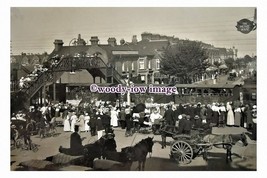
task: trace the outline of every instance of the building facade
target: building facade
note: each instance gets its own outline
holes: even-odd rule
[[[18,80],[19,76],[14,75],[16,68],[22,69],[29,74],[34,66],[46,63],[50,64],[56,61],[60,61],[59,67],[53,69],[56,74],[51,82],[54,83],[52,91],[55,93],[57,84],[61,86],[64,85],[66,93],[70,92],[72,88],[84,86],[88,86],[93,83],[105,84],[120,83],[125,83],[129,78],[133,83],[140,84],[170,84],[174,77],[161,74],[160,71],[160,63],[164,49],[170,45],[182,43],[186,41],[172,36],[168,36],[144,32],[140,35],[142,39],[138,40],[136,35],[133,36],[131,42],[126,42],[125,40],[121,39],[118,45],[116,38],[112,37],[108,39],[106,44],[100,44],[99,40],[97,36],[92,36],[90,40],[90,44],[87,44],[80,34],[65,45],[62,39],[56,39],[54,42],[54,49],[51,54],[33,55],[24,54],[16,56],[11,56],[12,78]],[[203,46],[207,48],[210,62],[212,64],[216,61],[222,61],[228,57],[236,58],[237,49],[233,49],[217,48],[211,45],[203,43]],[[99,62],[96,67],[92,67],[92,56],[97,55]],[[31,94],[33,96],[37,91],[33,90]],[[36,90],[42,86],[35,86]]]

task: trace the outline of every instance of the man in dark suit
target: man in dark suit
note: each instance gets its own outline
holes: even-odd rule
[[[79,155],[83,154],[83,149],[82,140],[79,134],[78,135],[79,127],[80,126],[76,125],[75,126],[74,130],[75,132],[71,134],[70,141],[70,146],[71,154],[74,155]]]
[[[173,111],[171,106],[169,104],[168,109],[164,114],[163,118],[165,119],[167,125],[175,126],[174,125],[174,121],[175,123],[174,119],[175,121],[174,116],[174,111]]]
[[[186,134],[190,134],[191,133],[192,125],[191,119],[190,115],[187,115],[186,118],[184,126],[184,133]]]
[[[191,132],[192,124],[190,120],[190,116],[188,115],[184,116],[183,117],[179,122],[179,125],[178,134],[190,134]]]
[[[108,112],[104,112],[104,113],[101,117],[103,128],[104,126],[105,133],[108,133],[108,131],[110,127],[110,123],[111,117],[106,113]]]
[[[73,156],[82,155],[83,153],[84,148],[82,144],[82,139],[78,133],[79,129],[79,126],[77,125],[75,125],[74,132],[71,134],[70,139],[70,148],[64,148],[61,146],[60,145],[59,152],[62,153]]]

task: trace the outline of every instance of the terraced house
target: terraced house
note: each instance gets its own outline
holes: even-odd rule
[[[169,45],[177,43],[183,43],[184,40],[170,36],[155,34],[143,32],[139,41],[136,35],[133,35],[131,43],[121,39],[118,43],[116,38],[112,37],[108,38],[106,44],[100,44],[97,35],[90,38],[90,44],[83,39],[80,34],[69,42],[65,42],[61,39],[54,40],[54,49],[50,55],[41,55],[43,56],[33,55],[34,56],[24,54],[15,56],[11,56],[11,63],[17,70],[11,70],[11,75],[17,77],[12,77],[13,86],[24,74],[18,74],[18,71],[22,69],[26,74],[32,72],[35,66],[41,64],[49,70],[41,74],[24,90],[32,100],[32,102],[38,102],[33,98],[49,97],[58,101],[64,101],[67,97],[76,97],[71,95],[71,91],[78,90],[82,87],[88,90],[90,84],[95,83],[102,85],[112,85],[117,83],[126,84],[129,78],[134,84],[161,84],[165,85],[170,83],[172,76],[164,75],[160,73],[160,62],[163,50]],[[215,61],[222,60],[228,57],[235,57],[238,50],[232,49],[217,48],[209,44],[205,44],[209,51],[209,59],[212,64]],[[47,92],[49,96],[46,96]]]

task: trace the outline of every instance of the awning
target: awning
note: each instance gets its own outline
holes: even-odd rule
[[[223,64],[219,66],[219,69],[227,69],[228,67],[224,64]]]
[[[218,68],[214,66],[211,66],[207,68],[206,71],[214,71],[218,70]]]

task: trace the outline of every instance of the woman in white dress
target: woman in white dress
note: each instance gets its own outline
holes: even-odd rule
[[[88,124],[90,120],[90,116],[87,114],[89,113],[85,113],[84,122],[85,120],[84,128],[85,132],[89,132],[90,130],[90,126]]]
[[[117,127],[118,125],[118,114],[116,110],[115,111],[115,107],[114,106],[111,110],[110,114],[111,112],[110,117],[111,115],[111,124],[113,127]]]
[[[78,119],[75,112],[74,111],[71,117],[71,132],[75,132],[74,127],[75,129],[75,125]]]
[[[234,115],[231,104],[229,103],[231,102],[227,102],[226,108],[227,112],[227,123],[225,123],[229,126],[234,126],[235,125],[234,121],[235,121],[234,119]]]
[[[84,132],[85,130],[85,122],[84,118],[85,118],[83,113],[81,113],[81,116],[80,114],[78,121],[79,119],[79,128],[80,132]]]
[[[70,115],[67,115],[64,121],[64,131],[67,132],[71,131],[70,119]]]

